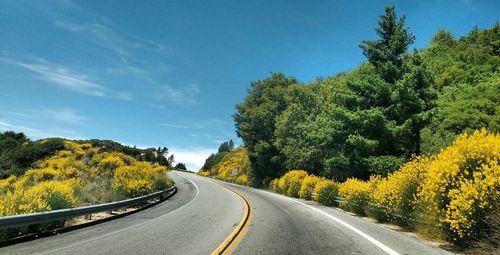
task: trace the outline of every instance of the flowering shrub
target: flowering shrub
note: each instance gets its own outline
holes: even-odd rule
[[[500,135],[489,133],[485,130],[459,136],[451,146],[443,150],[435,156],[418,157],[405,164],[397,171],[384,178],[377,176],[372,176],[369,181],[363,181],[356,179],[350,179],[340,184],[311,175],[307,176],[306,172],[298,170],[293,170],[269,183],[270,190],[296,197],[297,184],[301,183],[299,193],[301,198],[310,199],[314,195],[314,200],[325,205],[333,205],[335,196],[340,195],[344,200],[339,206],[360,215],[368,214],[381,221],[388,220],[409,228],[416,228],[418,224],[430,225],[434,229],[433,233],[442,233],[446,239],[461,244],[474,237],[483,236],[492,236],[490,232],[499,227],[497,223],[491,223],[491,218],[498,214],[498,210],[495,206],[500,205]],[[424,224],[427,220],[431,224]],[[498,243],[495,239],[491,243]]]
[[[428,158],[419,157],[402,166],[399,170],[380,180],[374,189],[370,196],[370,198],[375,208],[369,207],[368,211],[369,215],[380,221],[389,220],[413,229],[416,216],[415,208],[417,204],[416,195],[418,186],[422,181],[425,168],[429,161]]]
[[[316,186],[318,182],[320,182],[322,179],[318,177],[313,175],[310,175],[305,177],[302,183],[299,194],[299,197],[307,200],[311,200],[313,198],[313,194]]]
[[[292,170],[287,173],[289,176],[288,188],[286,194],[287,195],[289,196],[298,198],[302,183],[304,179],[307,175],[307,172],[302,170]]]
[[[11,176],[6,179],[1,179],[0,182],[0,194],[4,194],[11,189],[12,184],[16,181],[16,177],[15,176]]]
[[[132,165],[119,167],[114,174],[114,183],[113,188],[117,190],[126,197],[134,197],[144,195],[159,190],[163,189],[171,185],[172,183],[166,174],[168,170],[164,167],[158,166],[153,167],[150,163],[144,162],[137,162]]]
[[[500,136],[496,134],[489,134],[484,130],[466,134],[460,135],[451,146],[445,149],[427,164],[427,172],[418,192],[418,197],[428,217],[438,228],[442,229],[448,239],[455,242],[470,238],[478,232],[487,214],[500,199],[500,168],[499,164],[500,154]]]
[[[315,177],[319,179],[314,189],[314,201],[315,201],[324,205],[330,206],[335,204],[335,198],[338,196],[339,192],[338,184],[331,180],[324,179],[322,180],[317,177]]]
[[[245,185],[252,185],[251,176],[251,171],[252,171],[247,151],[244,147],[240,147],[226,154],[222,160],[210,169],[210,171],[205,174],[204,172],[200,172],[200,174],[209,175],[213,175],[217,178],[222,180],[240,184]],[[236,174],[233,173],[233,169],[236,169]]]
[[[2,202],[3,206],[0,206],[0,215],[8,215],[30,213],[73,207],[76,203],[77,200],[74,194],[74,190],[70,183],[66,182],[50,181],[43,181],[25,190],[18,189],[13,192],[7,192],[7,193]]]
[[[363,181],[353,178],[349,178],[343,183],[339,184],[339,195],[345,200],[339,206],[344,209],[355,213],[361,215],[365,215],[365,210],[367,207],[369,202],[371,189],[372,186],[370,182]]]

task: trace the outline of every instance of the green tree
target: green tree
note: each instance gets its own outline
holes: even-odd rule
[[[401,68],[403,64],[403,60],[402,59],[409,45],[413,43],[415,38],[404,26],[405,16],[399,19],[397,17],[394,6],[387,6],[385,9],[385,14],[381,16],[380,15],[379,26],[376,31],[380,38],[379,40],[367,41],[363,41],[360,46],[363,50],[363,54],[367,57],[370,63],[373,64],[377,71],[386,82],[392,84],[401,77]]]
[[[233,117],[236,123],[236,128],[238,136],[242,138],[249,153],[249,157],[254,170],[254,179],[258,182],[263,181],[265,177],[276,177],[282,174],[285,169],[283,165],[282,158],[278,150],[273,144],[276,118],[286,109],[286,91],[289,86],[298,82],[295,78],[287,77],[280,73],[273,73],[271,77],[260,81],[253,82],[244,101],[236,106],[237,112]]]
[[[184,170],[188,170],[187,169],[184,163],[177,163],[175,166],[176,169]]]

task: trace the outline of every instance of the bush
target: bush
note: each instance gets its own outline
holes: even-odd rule
[[[313,198],[313,194],[316,186],[318,182],[320,182],[322,179],[318,177],[313,175],[310,175],[305,177],[302,183],[299,194],[299,197],[308,200],[312,200]]]
[[[316,185],[314,189],[314,201],[315,201],[324,205],[330,206],[335,205],[335,200],[338,195],[339,195],[339,191],[338,184],[333,181],[324,179],[326,180],[320,180]]]
[[[436,227],[442,231],[447,239],[458,244],[465,244],[462,242],[480,234],[485,218],[500,198],[500,185],[499,181],[500,171],[499,161],[500,157],[500,135],[487,133],[485,129],[468,134],[460,135],[452,145],[430,160],[426,167],[425,179],[419,189],[418,196],[425,213],[432,222],[431,226]]]
[[[339,184],[339,194],[344,200],[339,206],[344,209],[355,213],[359,215],[366,215],[366,209],[370,200],[371,184],[368,182],[362,181],[354,178],[350,178],[343,183]]]
[[[8,192],[6,196],[3,199],[3,206],[0,206],[0,216],[10,215],[32,213],[36,212],[47,211],[72,207],[76,204],[77,200],[74,193],[74,189],[71,187],[73,183],[67,182],[45,181],[37,184],[25,190],[21,189],[18,189],[13,192]]]
[[[415,228],[415,220],[417,216],[415,210],[417,204],[416,197],[418,186],[423,180],[423,175],[425,171],[425,167],[429,160],[426,158],[418,157],[403,166],[397,171],[391,174],[386,178],[381,179],[371,194],[370,198],[375,207],[369,207],[368,210],[369,215],[380,221],[390,221],[411,229]]]
[[[293,197],[298,198],[302,183],[304,179],[307,175],[307,172],[300,170],[293,170],[288,173],[290,174],[289,185],[286,195]]]
[[[300,191],[300,187],[302,179],[306,176],[307,176],[307,172],[302,170],[291,170],[278,179],[277,184],[277,192],[281,193],[286,195],[295,193],[296,191],[298,198],[298,192]],[[290,189],[290,185],[292,181],[293,182],[293,186],[291,191]]]
[[[113,187],[126,197],[135,197],[145,195],[160,190],[164,189],[172,185],[172,181],[167,176],[167,171],[166,167],[158,165],[154,166],[147,162],[137,162],[132,165],[119,167],[115,172],[114,177],[114,182]]]

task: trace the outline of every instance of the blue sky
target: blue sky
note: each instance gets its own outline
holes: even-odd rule
[[[427,45],[432,35],[440,28],[451,31],[456,37],[466,35],[475,24],[480,28],[492,27],[499,20],[500,6],[497,1],[299,1],[124,1],[78,1],[62,0],[44,1],[0,0],[0,131],[9,130],[21,131],[34,139],[56,136],[81,139],[92,138],[109,139],[141,147],[167,146],[175,154],[177,161],[186,162],[191,169],[198,169],[208,155],[224,140],[233,139],[238,143],[231,116],[234,112],[234,105],[242,100],[251,81],[265,78],[272,72],[282,72],[306,82],[318,77],[332,76],[339,72],[350,70],[365,60],[358,46],[361,40],[376,38],[374,29],[385,5],[394,4],[398,13],[407,15],[407,24],[416,37],[414,47],[421,48]]]

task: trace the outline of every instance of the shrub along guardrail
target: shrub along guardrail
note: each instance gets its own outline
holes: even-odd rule
[[[432,224],[428,221],[422,220],[417,217],[418,218],[412,218],[402,215],[395,213],[391,213],[390,215],[396,218],[407,220],[412,220],[420,223],[427,224]],[[342,203],[346,203],[352,205],[360,207],[359,206],[361,205],[354,203],[345,201],[343,197],[337,196],[334,200],[338,205]],[[381,206],[378,206],[374,203],[369,202],[368,205],[369,206],[371,210],[376,210],[380,212],[386,212],[379,207]]]
[[[166,199],[177,190],[176,185],[166,190],[156,192],[146,195],[134,198],[102,204],[74,208],[62,209],[50,211],[18,215],[15,215],[0,217],[0,229],[5,229],[29,225],[51,222],[59,220],[106,211],[110,211],[142,203],[155,198]]]

